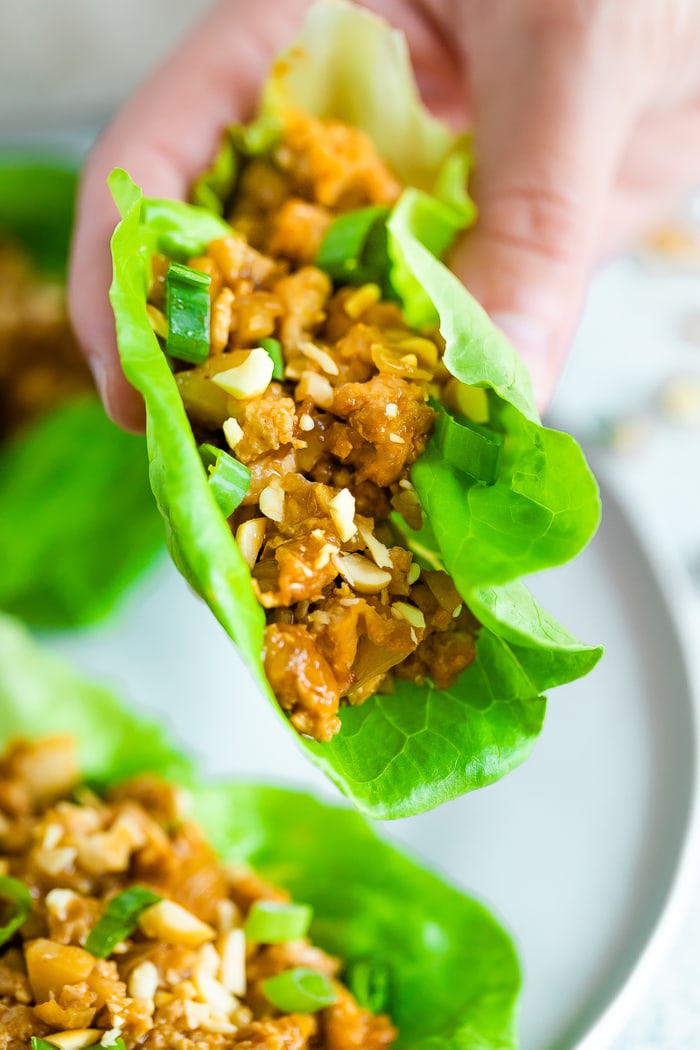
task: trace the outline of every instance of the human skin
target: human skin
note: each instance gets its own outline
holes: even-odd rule
[[[405,31],[421,95],[434,113],[455,128],[473,126],[478,167],[471,189],[480,210],[477,224],[454,249],[450,265],[518,348],[529,367],[540,407],[547,408],[563,364],[595,262],[661,219],[700,178],[700,3],[690,0],[369,0],[363,4]],[[310,0],[221,0],[129,100],[97,142],[84,168],[69,273],[69,303],[72,320],[110,416],[127,429],[143,430],[144,407],[120,369],[108,292],[112,272],[108,242],[118,217],[105,183],[113,166],[126,168],[148,195],[185,199],[192,180],[210,164],[226,125],[251,118],[272,57],[296,35]]]

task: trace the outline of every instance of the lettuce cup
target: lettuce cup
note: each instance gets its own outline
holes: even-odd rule
[[[90,622],[109,611],[135,576],[145,568],[160,545],[159,525],[142,472],[143,440],[121,432],[107,418],[95,394],[91,377],[71,332],[66,311],[64,278],[77,178],[76,161],[54,154],[0,151],[0,541],[4,562],[0,578],[0,607],[39,627],[62,628]]]
[[[365,813],[381,818],[411,815],[504,776],[528,755],[544,721],[544,691],[589,672],[601,650],[578,641],[537,604],[521,578],[577,555],[595,531],[600,511],[596,484],[573,438],[541,426],[524,363],[440,258],[475,215],[465,187],[471,162],[469,140],[440,127],[418,100],[403,39],[378,19],[349,3],[321,3],[311,10],[301,37],[273,66],[256,122],[230,131],[214,166],[192,189],[197,205],[146,199],[124,171],[114,171],[110,184],[123,218],[113,237],[114,280],[111,294],[124,372],[146,403],[151,482],[175,562],[237,644],[257,682],[310,757]]]
[[[251,783],[205,782],[160,727],[126,710],[106,688],[85,681],[43,651],[10,618],[0,617],[0,1030],[10,1043],[40,1050],[116,1046],[121,1050],[155,1050],[175,1044],[183,1050],[247,1050],[259,1046],[312,1050],[461,1049],[514,1050],[520,973],[512,941],[486,909],[378,837],[370,824],[350,809],[326,805],[303,793]]]

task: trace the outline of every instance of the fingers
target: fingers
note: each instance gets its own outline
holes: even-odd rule
[[[184,198],[191,183],[213,158],[225,126],[253,115],[261,83],[274,53],[292,38],[309,0],[293,0],[281,9],[270,0],[258,0],[254,5],[242,0],[223,0],[131,99],[97,143],[85,166],[79,196],[69,272],[69,305],[72,321],[110,416],[127,429],[143,430],[143,407],[137,394],[128,384],[120,368],[108,291],[111,280],[110,238],[118,217],[105,182],[114,166],[126,168],[148,195]]]
[[[480,211],[476,228],[457,246],[452,263],[458,274],[523,355],[531,373],[538,403],[541,409],[550,401],[580,307],[599,238],[601,217],[634,112],[635,94],[609,82],[617,70],[607,37],[592,20],[569,26],[564,19],[539,21],[514,18],[512,12],[536,5],[466,4],[474,10],[466,45],[470,62],[476,134],[477,171],[474,192]]]

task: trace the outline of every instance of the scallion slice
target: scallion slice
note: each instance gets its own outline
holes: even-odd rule
[[[224,451],[210,444],[201,444],[199,448],[200,455],[208,474],[209,483],[216,501],[224,516],[228,518],[241,503],[250,485],[250,471],[246,466]]]
[[[350,990],[359,1004],[375,1014],[385,1012],[388,1008],[391,995],[391,972],[389,966],[380,960],[369,957],[362,959],[357,959],[349,965],[346,978],[346,982]]]
[[[436,435],[440,450],[444,458],[455,467],[475,480],[493,485],[497,477],[503,445],[503,435],[473,422],[460,422],[443,411],[439,411],[436,427]]]
[[[85,949],[98,958],[108,958],[115,946],[124,940],[136,929],[141,914],[147,909],[160,901],[161,897],[144,887],[134,886],[119,893],[109,901],[104,912],[89,934],[85,944]]]
[[[272,379],[282,381],[285,377],[285,364],[281,344],[277,339],[271,338],[265,338],[260,340],[259,346],[266,351],[273,361],[273,366]]]
[[[330,225],[323,239],[316,258],[316,265],[327,273],[335,282],[358,285],[372,281],[377,283],[387,292],[389,261],[387,246],[386,221],[390,210],[383,206],[370,206],[340,215]]]
[[[245,937],[250,941],[267,944],[282,943],[299,939],[305,936],[311,923],[312,911],[309,905],[263,900],[253,903],[244,926]]]
[[[211,280],[210,275],[176,262],[171,262],[165,280],[165,301],[168,330],[165,349],[168,355],[194,364],[202,363],[208,358],[210,342],[210,305],[209,288]]]
[[[285,971],[261,982],[263,993],[272,1005],[287,1013],[305,1013],[317,1011],[334,1003],[337,998],[337,993],[331,981],[324,975],[310,968],[300,967]]]
[[[123,1039],[119,1037],[112,1042],[108,1044],[101,1042],[93,1044],[85,1050],[126,1050],[125,1044]],[[58,1050],[58,1045],[42,1038],[32,1036],[31,1039],[31,1050]]]
[[[0,928],[0,945],[5,944],[23,924],[31,911],[32,899],[30,892],[26,885],[20,881],[8,876],[1,876],[0,881],[0,921],[5,922]]]

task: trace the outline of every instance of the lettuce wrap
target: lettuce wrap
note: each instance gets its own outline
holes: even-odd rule
[[[353,810],[327,805],[301,792],[251,783],[205,782],[160,727],[124,708],[107,688],[85,681],[38,647],[12,619],[0,615],[0,750],[13,738],[68,733],[77,738],[82,769],[90,784],[104,787],[145,770],[186,786],[193,798],[194,814],[222,858],[248,863],[265,878],[288,889],[295,899],[311,904],[315,916],[310,933],[315,943],[350,963],[370,957],[388,966],[392,990],[388,1007],[401,1035],[396,1046],[410,1050],[463,1050],[466,1046],[485,1050],[512,1050],[517,1046],[516,1009],[520,980],[518,961],[510,939],[486,909],[378,837],[371,826]]]
[[[264,614],[254,594],[250,572],[210,486],[173,374],[145,311],[154,251],[180,261],[204,251],[210,241],[233,232],[220,214],[245,162],[272,149],[286,113],[298,110],[345,121],[366,131],[405,188],[394,207],[366,235],[346,268],[370,276],[401,304],[408,324],[420,331],[437,324],[445,342],[444,363],[467,403],[479,403],[481,422],[469,429],[475,441],[455,459],[446,454],[441,432],[455,423],[453,413],[438,403],[435,435],[410,472],[424,515],[419,532],[396,520],[405,545],[423,567],[446,569],[479,624],[475,660],[448,689],[396,679],[392,694],[376,694],[359,706],[341,707],[342,730],[328,743],[296,737],[310,758],[365,813],[381,819],[415,814],[503,777],[529,755],[546,715],[543,691],[586,674],[600,658],[601,648],[580,643],[533,599],[520,577],[568,561],[586,545],[600,521],[599,490],[574,439],[542,426],[533,399],[531,383],[522,360],[440,258],[475,215],[464,186],[470,162],[469,138],[452,135],[429,115],[418,99],[403,38],[367,12],[346,3],[320,3],[311,10],[300,39],[273,67],[257,122],[244,129],[232,128],[212,169],[195,185],[195,198],[207,206],[146,199],[124,171],[114,171],[110,186],[123,218],[112,239],[114,278],[111,295],[124,371],[146,403],[151,486],[166,523],[167,542],[175,563],[237,644],[262,692],[278,706],[262,669]],[[499,447],[496,471],[485,471],[483,456]]]
[[[161,528],[143,473],[143,439],[124,433],[108,420],[91,384],[86,366],[78,377],[79,351],[74,347],[76,379],[57,384],[55,406],[32,413],[0,446],[0,545],[4,553],[0,585],[0,606],[36,626],[61,628],[89,622],[108,612],[129,584],[152,559],[161,542]],[[7,238],[31,259],[42,277],[56,290],[64,281],[77,178],[76,163],[64,158],[31,153],[8,153],[0,156],[0,242]],[[10,341],[13,321],[8,317],[0,337],[0,397],[4,414],[13,417],[12,379],[3,368],[13,368]],[[68,342],[67,320],[63,318],[62,338]],[[41,352],[50,355],[52,345]],[[9,418],[3,418],[3,433]],[[7,361],[1,347],[7,347]]]

